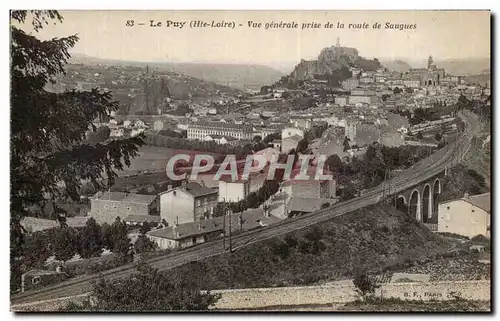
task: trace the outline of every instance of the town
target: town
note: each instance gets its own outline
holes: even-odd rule
[[[45,85],[46,92],[58,94],[72,90],[102,95],[115,101],[112,112],[97,115],[85,131],[82,145],[98,149],[122,143],[137,142],[137,151],[124,154],[125,166],[110,162],[102,164],[106,170],[94,175],[85,175],[77,168],[60,174],[43,199],[23,209],[26,213],[19,221],[24,240],[22,254],[15,258],[11,284],[14,301],[27,303],[32,293],[88,275],[112,273],[113,269],[130,269],[145,262],[184,271],[169,260],[176,258],[183,264],[203,259],[204,269],[235,269],[224,276],[218,272],[201,283],[207,289],[266,287],[318,284],[368,276],[356,274],[351,262],[367,267],[380,280],[400,277],[415,282],[423,276],[434,281],[490,280],[489,260],[491,221],[490,172],[491,90],[489,81],[479,81],[467,75],[455,75],[440,67],[430,55],[425,65],[401,71],[385,67],[377,58],[367,59],[358,49],[343,45],[337,37],[336,43],[321,50],[315,60],[300,60],[292,72],[258,88],[242,88],[203,80],[147,63],[139,65],[69,61],[55,81]],[[306,278],[306,267],[292,279],[285,279],[285,263],[300,254],[323,267],[325,262],[312,257],[325,256],[329,251],[344,259],[337,267],[314,271]],[[260,252],[263,259],[255,259],[255,271],[262,269],[262,279],[246,269],[238,279],[235,268]],[[442,269],[459,261],[465,268],[443,277]],[[356,248],[362,248],[371,263],[359,263],[360,258]],[[442,293],[426,292],[425,297],[450,297]],[[76,195],[73,199],[53,196],[68,192]],[[339,244],[356,239],[352,245]],[[39,300],[48,299],[40,291]],[[379,249],[371,249],[380,240]],[[402,250],[405,241],[409,249]]]

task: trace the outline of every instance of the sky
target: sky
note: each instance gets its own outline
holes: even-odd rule
[[[490,57],[490,11],[485,11],[59,11],[64,18],[63,23],[52,24],[39,31],[37,37],[45,39],[76,34],[81,38],[71,52],[102,58],[136,61],[246,63],[266,65],[276,67],[304,60],[316,59],[321,49],[335,44],[338,37],[342,46],[357,48],[361,56],[383,60],[394,59],[426,60],[430,54],[437,60]],[[189,28],[190,21],[234,22],[236,28]],[[266,22],[298,22],[298,29],[264,29]],[[386,21],[393,24],[415,24],[417,28],[404,30],[384,29]],[[165,27],[167,20],[186,23],[183,28]],[[349,29],[348,24],[368,23],[370,29]],[[321,28],[301,29],[303,23],[319,23]],[[151,20],[163,22],[163,27],[150,27]],[[249,21],[262,24],[261,28],[248,28]],[[381,23],[382,29],[372,29],[373,23]],[[344,23],[345,29],[336,29],[338,21]],[[134,27],[126,27],[127,20],[134,20]],[[34,33],[29,25],[23,25],[22,29]],[[331,23],[334,28],[324,28],[325,23]],[[146,25],[139,26],[140,21]]]

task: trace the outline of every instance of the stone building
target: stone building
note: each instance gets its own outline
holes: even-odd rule
[[[208,135],[220,135],[233,137],[240,140],[248,140],[252,139],[254,135],[252,126],[246,125],[238,125],[229,123],[219,122],[215,122],[199,121],[201,122],[194,123],[189,126],[187,130],[187,139],[197,139],[202,140]]]
[[[106,223],[111,224],[119,217],[123,219],[131,214],[136,215],[158,215],[159,211],[159,204],[157,195],[144,195],[131,193],[117,192],[99,192],[90,198],[91,208],[88,215],[94,218],[98,224]]]
[[[409,76],[419,76],[421,85],[426,86],[437,86],[441,84],[441,80],[445,77],[445,70],[442,68],[438,68],[434,63],[432,56],[429,56],[427,68],[413,68],[409,70]]]
[[[214,209],[216,207],[218,200],[218,191],[195,182],[189,182],[183,181],[182,186],[168,190],[160,194],[160,212],[161,218],[166,220],[168,224],[179,224],[212,218]]]

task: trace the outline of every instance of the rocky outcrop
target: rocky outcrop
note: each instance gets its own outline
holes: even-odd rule
[[[368,60],[360,57],[358,51],[354,48],[335,46],[323,48],[316,60],[309,60],[311,61],[302,60],[295,67],[291,74],[289,75],[290,81],[302,81],[320,76],[323,78],[328,78],[332,76],[337,79],[336,73],[342,73],[341,78],[345,79],[351,77],[345,72],[346,68],[355,67],[365,70],[374,70],[381,67],[380,63],[376,60]]]

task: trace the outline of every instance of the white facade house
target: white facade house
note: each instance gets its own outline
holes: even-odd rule
[[[303,130],[299,128],[291,127],[287,127],[282,130],[282,132],[281,136],[282,140],[286,139],[293,136],[299,136],[303,138],[304,136],[305,135]]]
[[[490,193],[483,194],[471,196],[466,194],[463,198],[443,202],[438,205],[438,232],[446,232],[459,234],[464,236],[473,237],[479,235],[490,237],[490,212],[491,204]]]
[[[250,192],[250,184],[248,180],[243,181],[219,180],[219,202],[237,202],[246,198]]]

